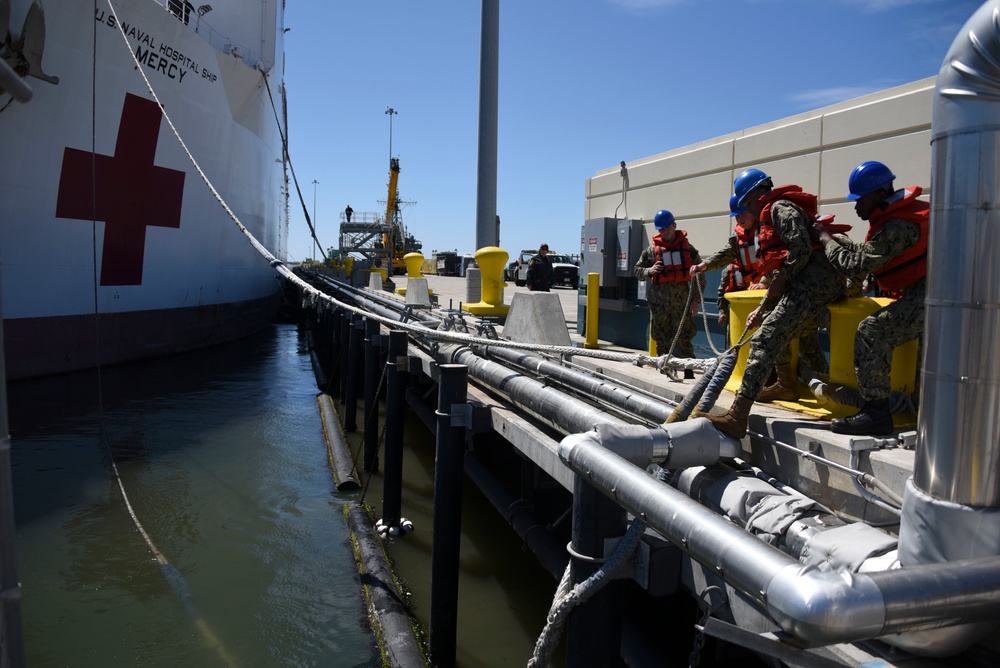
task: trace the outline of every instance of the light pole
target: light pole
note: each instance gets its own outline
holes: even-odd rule
[[[312,229],[313,243],[313,261],[316,261],[315,254],[316,256],[316,223],[317,225],[316,216],[316,196],[318,181],[314,179],[312,182],[314,186],[314,196]]]
[[[392,151],[391,147],[392,143],[392,116],[399,113],[391,107],[387,107],[386,111],[384,113],[389,116],[390,126],[389,131],[389,150],[390,164],[392,157]]]

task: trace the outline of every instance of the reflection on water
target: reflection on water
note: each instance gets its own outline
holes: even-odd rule
[[[526,665],[532,654],[558,583],[523,546],[522,542],[472,483],[466,477],[463,486],[456,661],[461,668],[497,668]],[[393,561],[396,573],[409,594],[407,601],[425,631],[429,630],[431,591],[430,573],[431,569],[433,511],[434,441],[418,418],[410,414],[405,425],[404,469],[402,515],[414,523],[415,531],[388,542],[386,552]],[[364,501],[373,507],[378,518],[382,504],[382,473],[371,479]],[[361,434],[348,434],[349,444],[356,453],[363,447]],[[363,409],[359,408],[357,420],[362,425]]]
[[[154,362],[8,385],[15,504],[27,658],[30,666],[314,665],[319,666],[377,666],[380,660],[366,630],[365,613],[346,527],[326,459],[310,364],[293,326],[277,326],[266,333],[234,345]],[[132,520],[110,468],[102,429],[136,516],[170,566],[162,570]]]
[[[276,326],[264,334],[232,345],[159,361],[8,385],[15,504],[27,658],[30,666],[284,666],[361,667],[382,665],[370,634],[341,504],[361,497],[378,512],[382,505],[381,474],[373,478],[365,492],[337,493],[330,473],[315,397],[317,390],[303,341],[293,326]],[[467,668],[526,665],[557,584],[521,546],[521,541],[466,479],[459,593],[458,665]],[[426,630],[429,620],[433,493],[433,438],[412,414],[407,421],[402,512],[417,529],[387,546],[415,614]],[[101,439],[105,432],[128,497],[141,524],[170,566],[163,570],[128,514]],[[360,451],[361,433],[347,437],[355,452]]]

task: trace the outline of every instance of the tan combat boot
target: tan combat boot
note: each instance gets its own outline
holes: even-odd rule
[[[717,416],[699,411],[695,412],[694,416],[708,418],[717,429],[727,435],[738,439],[746,436],[749,411],[755,401],[739,393],[730,408],[724,415]]]
[[[799,392],[797,379],[791,368],[791,364],[783,364],[774,366],[777,376],[777,382],[764,388],[759,396],[758,401],[768,403],[778,400],[787,401],[795,401],[799,399]]]

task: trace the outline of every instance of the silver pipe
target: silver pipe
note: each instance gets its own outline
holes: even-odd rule
[[[355,302],[365,305],[375,305],[371,310],[384,317],[400,320],[405,306],[397,300],[380,295],[376,292],[363,290],[340,282],[325,276],[317,274],[313,277],[318,279],[327,287]],[[417,310],[410,314],[411,319],[427,322],[438,322],[439,320],[425,312]]]
[[[574,371],[530,353],[513,349],[485,346],[482,353],[486,356],[499,359],[580,391],[598,400],[658,424],[664,423],[672,412],[673,406],[661,400],[654,400],[640,393],[626,389],[619,385],[594,378],[584,373]]]
[[[557,389],[516,372],[501,364],[481,358],[468,347],[455,344],[441,345],[440,352],[448,360],[469,366],[470,376],[507,395],[512,403],[564,433],[584,432],[602,423],[627,424],[603,410],[568,395]],[[402,314],[399,303],[321,276],[316,275],[326,286],[352,301],[384,317],[399,320]],[[546,362],[545,371],[567,382],[571,375],[577,377],[572,383],[579,387],[590,387],[594,381],[583,374],[564,369]],[[652,406],[653,402],[640,398],[624,402],[623,407],[629,410],[644,409],[645,413],[660,414]],[[494,347],[489,349],[490,353],[510,363],[525,354]],[[598,383],[606,386],[601,394],[623,396],[624,392],[609,383]],[[415,316],[422,319],[432,317],[418,312]]]
[[[763,542],[673,488],[652,478],[644,471],[578,433],[560,443],[559,457],[578,475],[650,525],[687,554],[765,608],[782,629],[811,645],[853,642],[885,635],[995,618],[1000,599],[1000,559],[994,558],[925,565],[877,573],[831,573],[803,567],[794,558]]]
[[[471,376],[507,396],[511,403],[564,433],[586,432],[603,423],[621,424],[625,422],[608,414],[599,408],[569,396],[558,390],[510,369],[498,363],[481,358],[467,347],[450,345],[441,347],[441,353],[451,356],[452,362],[467,365]]]
[[[996,340],[1000,325],[1000,150],[1000,2],[993,0],[982,5],[964,26],[950,48],[938,75],[932,121],[932,190],[923,371],[914,475],[915,486],[936,499],[972,506],[996,508],[1000,505],[1000,353]]]

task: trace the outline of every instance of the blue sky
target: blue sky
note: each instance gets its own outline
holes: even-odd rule
[[[981,3],[951,0],[500,0],[500,44],[497,207],[501,220],[501,246],[513,255],[544,240],[559,252],[576,252],[583,217],[584,181],[602,169],[936,74],[959,29]],[[401,161],[399,189],[405,225],[423,244],[425,257],[435,250],[475,251],[480,15],[479,0],[423,2],[355,0],[289,0],[286,11],[286,81],[291,159],[310,215],[315,207],[318,235],[325,247],[338,246],[340,212],[349,204],[356,211],[383,211],[387,191],[391,106],[399,113],[392,117],[392,155]],[[314,255],[301,204],[293,197],[289,250],[291,261]]]

